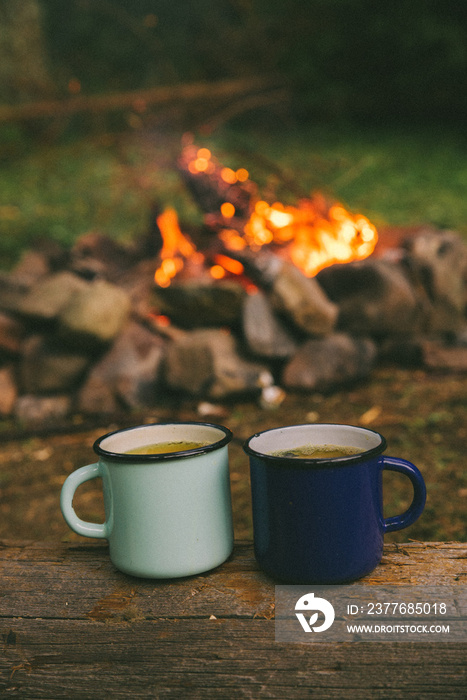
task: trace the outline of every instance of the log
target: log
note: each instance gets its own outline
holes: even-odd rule
[[[64,100],[52,100],[33,102],[11,105],[0,105],[0,122],[28,121],[46,117],[58,117],[67,116],[83,112],[92,113],[97,113],[125,109],[134,109],[139,112],[144,111],[148,105],[156,105],[160,106],[181,102],[195,102],[205,100],[211,104],[214,100],[230,101],[235,97],[257,92],[273,87],[284,81],[276,76],[253,76],[245,78],[240,78],[215,82],[202,82],[158,87],[121,93],[102,95],[80,95]]]
[[[260,572],[253,556],[251,543],[237,542],[232,557],[222,566],[201,576],[169,581],[139,580],[117,572],[108,558],[107,546],[97,543],[75,544],[0,542],[2,589],[0,599],[0,694],[4,697],[29,698],[191,698],[195,699],[240,698],[346,698],[357,694],[359,698],[464,698],[466,683],[466,646],[464,642],[376,643],[310,644],[276,642],[274,634],[274,582]],[[464,589],[466,576],[466,544],[455,543],[386,544],[381,565],[362,581],[365,585],[449,585]]]
[[[251,213],[253,196],[256,192],[256,186],[249,180],[242,182],[226,180],[223,174],[223,165],[214,158],[209,157],[208,166],[205,171],[191,170],[191,164],[196,161],[198,150],[195,145],[190,145],[184,149],[177,163],[180,174],[188,190],[201,211],[206,215],[205,222],[215,235],[224,227],[236,228],[241,232]],[[221,215],[221,207],[226,201],[235,207],[235,217],[226,219]]]

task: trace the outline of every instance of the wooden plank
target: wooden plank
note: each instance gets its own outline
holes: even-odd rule
[[[274,582],[260,572],[254,560],[251,543],[236,543],[233,557],[221,567],[205,575],[166,582],[136,579],[117,572],[109,560],[105,544],[5,543],[0,543],[0,696],[5,697],[32,698],[208,698],[232,697],[245,698],[343,698],[357,691],[360,698],[461,698],[467,686],[467,645],[458,643],[349,643],[312,645],[274,642]],[[467,585],[467,545],[458,543],[411,543],[386,545],[382,565],[357,584]]]
[[[0,600],[0,615],[23,616],[27,610],[28,616],[46,618],[54,617],[103,620],[123,619],[128,615],[148,619],[163,617],[207,616],[214,614],[229,616],[271,616],[274,602],[274,587],[272,582],[258,570],[249,545],[237,545],[234,556],[225,564],[212,572],[200,576],[164,581],[137,579],[120,572],[111,564],[106,545],[45,545],[32,543],[21,547],[0,547],[0,564],[2,572],[2,596]],[[37,594],[46,590],[47,596]]]
[[[274,624],[272,620],[165,620],[136,622],[130,625],[66,620],[31,621],[22,619],[15,621],[9,643],[0,660],[0,691],[3,697],[46,698],[171,697],[213,698],[235,696],[241,698],[303,698],[309,696],[327,698],[347,698],[352,690],[358,691],[360,698],[462,697],[462,690],[466,688],[466,646],[452,643],[439,645],[374,643],[329,645],[279,644],[274,641]]]
[[[272,617],[274,605],[274,582],[259,570],[253,556],[251,543],[236,543],[235,551],[230,560],[215,570],[204,575],[166,582],[133,578],[117,571],[110,561],[106,544],[61,544],[27,543],[23,545],[5,546],[0,545],[1,588],[0,615],[23,616],[27,610],[28,617],[57,617],[57,610],[64,619],[118,619],[131,614],[147,619],[162,617],[219,616]],[[358,582],[370,585],[422,585],[467,584],[467,544],[421,543],[386,544],[381,565],[371,574]],[[38,595],[38,591],[45,591],[47,596]]]

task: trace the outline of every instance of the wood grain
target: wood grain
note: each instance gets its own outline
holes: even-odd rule
[[[105,544],[73,544],[0,542],[0,645],[0,696],[23,698],[209,698],[344,698],[357,691],[359,698],[464,698],[467,685],[467,643],[355,643],[323,644],[277,643],[274,639],[274,582],[258,570],[250,543],[236,543],[234,554],[223,566],[204,575],[165,582],[132,578],[117,571],[109,560]],[[467,585],[467,545],[456,543],[387,544],[381,566],[357,584]]]

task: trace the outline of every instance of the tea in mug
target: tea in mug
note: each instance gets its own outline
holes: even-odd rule
[[[145,455],[152,454],[163,454],[190,450],[205,447],[210,443],[203,442],[177,441],[179,442],[163,442],[146,445],[131,449],[125,452],[125,454],[141,454]]]
[[[290,457],[302,459],[331,459],[353,455],[363,451],[358,447],[327,444],[307,445],[281,450],[271,453],[274,457]]]

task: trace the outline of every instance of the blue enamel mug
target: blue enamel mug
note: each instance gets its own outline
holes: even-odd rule
[[[386,439],[377,432],[361,427],[336,424],[306,424],[282,427],[261,432],[250,437],[244,444],[244,450],[249,455],[251,483],[255,556],[261,568],[272,577],[285,583],[310,584],[333,584],[350,582],[369,574],[381,561],[384,533],[409,527],[421,514],[425,506],[426,492],[424,480],[416,466],[406,460],[385,456]],[[399,472],[409,477],[413,487],[413,502],[403,514],[384,519],[383,514],[382,475],[384,470]],[[314,453],[322,455],[318,457],[302,456]]]

